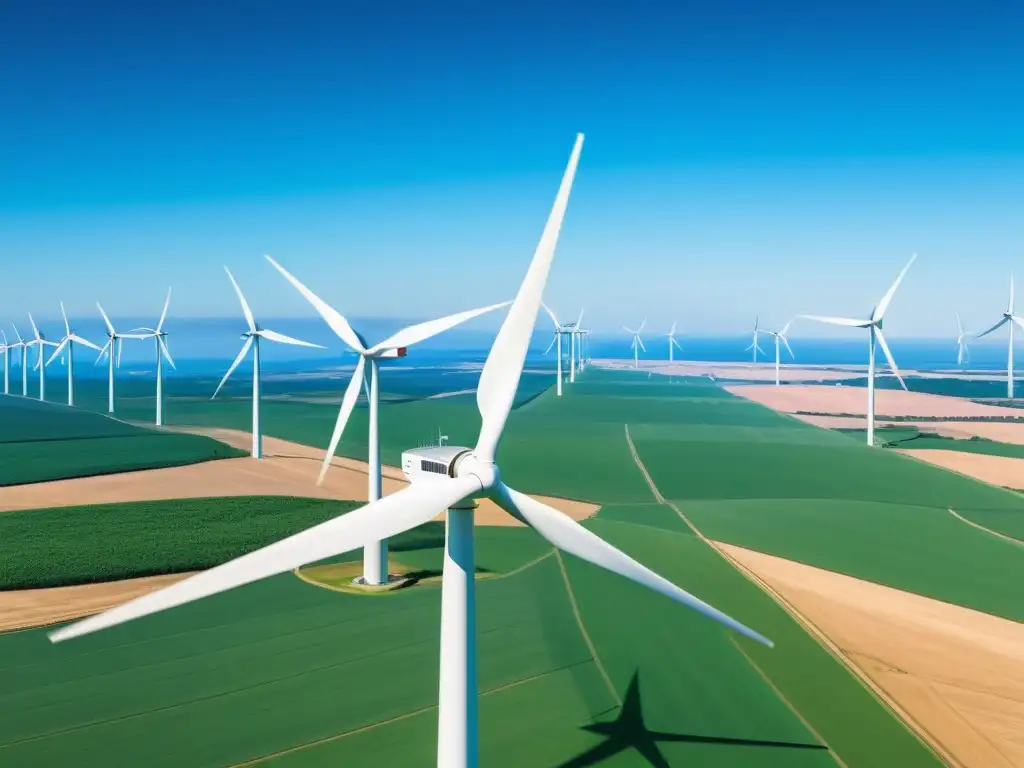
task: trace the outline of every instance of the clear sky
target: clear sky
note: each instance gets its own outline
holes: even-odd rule
[[[1024,5],[1010,2],[878,2],[809,3],[620,1],[310,2],[73,2],[0,3],[0,321],[57,314],[61,298],[73,313],[93,313],[97,298],[114,314],[157,314],[167,284],[175,286],[172,316],[233,315],[238,310],[220,265],[230,264],[260,314],[305,315],[309,308],[261,259],[269,251],[347,315],[424,317],[509,298],[526,268],[577,130],[588,135],[547,297],[559,312],[571,316],[584,304],[595,331],[637,324],[645,313],[652,330],[673,320],[690,333],[737,333],[758,315],[771,327],[799,312],[867,314],[913,251],[920,253],[886,321],[892,337],[955,334],[955,308],[973,329],[992,322],[1005,305],[1009,272],[1017,267],[1024,292]]]

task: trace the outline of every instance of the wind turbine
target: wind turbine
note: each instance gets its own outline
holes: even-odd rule
[[[751,345],[747,347],[744,351],[749,351],[753,350],[753,362],[757,363],[757,354],[759,350],[764,355],[764,351],[759,348],[758,341],[758,336],[760,331],[759,324],[759,317],[755,316],[755,324],[752,331],[753,335],[753,341]]]
[[[360,357],[344,394],[332,436],[319,475],[318,484],[322,482],[333,458],[347,422],[358,399],[360,384],[365,384],[366,361],[370,362],[368,399],[369,417],[368,450],[368,499],[371,503],[381,498],[381,476],[378,429],[379,391],[379,359],[404,357],[409,346],[433,337],[462,323],[509,304],[505,302],[463,312],[406,327],[384,341],[369,347],[363,337],[354,330],[345,318],[316,295],[268,255],[267,260],[305,297],[342,341]],[[364,582],[371,585],[388,584],[387,540],[383,539],[366,546],[364,550]]]
[[[4,354],[4,394],[8,396],[9,392],[10,355],[14,345],[8,345],[5,333],[0,329],[0,339],[2,339],[2,343],[0,343],[0,354]]]
[[[59,642],[213,595],[361,547],[426,523],[447,508],[445,555],[442,575],[437,765],[442,768],[474,768],[478,761],[474,539],[474,498],[488,497],[558,548],[660,593],[741,634],[771,647],[771,641],[665,580],[562,513],[504,484],[495,457],[520,379],[553,256],[582,141],[582,135],[577,141],[535,255],[489,354],[476,393],[482,423],[475,448],[449,446],[406,451],[402,458],[412,483],[392,495],[192,577],[51,633],[50,640]],[[446,474],[420,470],[419,456],[443,456],[451,459]]]
[[[1014,278],[1011,273],[1008,307],[998,322],[975,338],[979,339],[991,333],[1007,323],[1009,328],[1007,375],[1008,397],[1011,401],[1014,397],[1013,363],[1014,323],[1024,329],[1024,321],[1021,317],[1014,314]]]
[[[684,351],[675,338],[675,333],[677,325],[676,321],[674,320],[670,330],[666,337],[669,343],[669,361],[674,362],[674,348],[678,348],[680,351]]]
[[[965,361],[969,362],[970,357],[968,345],[965,340],[970,334],[964,331],[959,313],[956,313],[958,332],[957,342],[958,348],[957,364],[962,365]]]
[[[582,308],[576,322],[569,323],[570,347],[570,384],[575,382],[581,347],[580,335],[581,324],[584,311]]]
[[[101,305],[97,301],[97,307],[106,325],[108,341],[100,351],[96,361],[97,365],[103,358],[105,354],[108,359],[108,413],[115,413],[115,367],[120,367],[121,354],[123,346],[123,339],[129,338],[134,339],[146,339],[148,335],[131,333],[123,334],[117,332]]]
[[[163,331],[163,324],[166,318],[172,290],[169,288],[159,320],[155,328],[137,328],[132,330],[132,335],[125,335],[121,338],[155,339],[156,369],[156,401],[155,426],[163,426],[163,408],[162,363],[164,358],[174,369],[175,365],[166,345],[167,332]],[[134,331],[145,331],[144,334],[135,335]]]
[[[778,332],[767,330],[762,331],[774,337],[775,347],[775,382],[776,386],[780,386],[780,342],[784,344],[792,359],[794,356],[786,335],[793,321],[792,319]]]
[[[646,348],[643,344],[640,334],[645,326],[646,318],[644,318],[638,329],[635,331],[625,326],[622,326],[624,330],[632,335],[632,339],[631,346],[634,353],[634,368],[638,368],[638,348],[642,348],[646,352]]]
[[[21,352],[19,356],[22,382],[22,396],[27,398],[27,347],[29,346],[22,338],[15,325],[11,323],[18,341],[9,345],[9,348],[19,348]]]
[[[882,331],[883,318],[896,291],[908,270],[917,257],[915,253],[910,259],[867,320],[807,315],[801,316],[809,319],[840,326],[859,328],[867,328],[869,332],[869,364],[868,371],[867,444],[871,447],[874,443],[875,399],[875,353],[876,339],[884,354],[893,373],[905,391],[907,388],[901,376]]]
[[[44,354],[46,346],[58,346],[55,342],[49,341],[41,334],[37,327],[31,314],[28,314],[35,339],[29,341],[26,346],[35,346],[37,353],[37,361],[35,367],[39,372],[39,394],[38,399],[45,402],[45,375]]]
[[[322,349],[321,345],[305,342],[268,329],[259,328],[241,290],[229,269],[225,265],[225,270],[240,302],[248,327],[242,336],[245,341],[239,353],[218,385],[210,400],[214,399],[227,380],[251,349],[253,350],[253,373],[252,396],[253,403],[252,424],[252,457],[258,459],[262,457],[262,442],[260,420],[261,362],[260,351],[260,338],[279,343]]]
[[[102,350],[99,346],[74,333],[70,327],[63,303],[60,304],[65,327],[65,334],[57,345],[46,365],[52,363],[66,348],[67,356],[66,366],[67,370],[68,406],[74,406],[74,380],[73,365],[74,357],[73,352],[75,343],[100,351]]]
[[[561,324],[553,311],[549,306],[542,302],[541,306],[548,314],[555,326],[555,333],[551,343],[545,352],[546,355],[550,350],[552,345],[557,345],[557,351],[556,393],[559,398],[562,394],[562,364],[563,360],[562,343],[562,337],[566,335],[571,336],[574,323]]]

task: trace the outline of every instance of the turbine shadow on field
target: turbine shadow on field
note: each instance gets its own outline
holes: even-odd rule
[[[599,764],[619,753],[631,749],[640,753],[650,765],[660,768],[670,768],[670,764],[659,749],[657,742],[709,744],[758,748],[775,748],[809,750],[826,750],[823,744],[749,739],[676,733],[649,730],[644,722],[639,686],[639,672],[634,672],[616,720],[586,725],[582,729],[605,737],[604,741],[582,754],[560,764],[559,768],[582,768]]]

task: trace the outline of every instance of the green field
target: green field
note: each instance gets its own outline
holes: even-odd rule
[[[887,447],[903,449],[930,449],[949,450],[1015,458],[1024,458],[1024,445],[1000,442],[978,437],[972,437],[965,439],[945,436],[911,427],[883,427],[875,430],[876,442],[880,442]],[[867,430],[854,429],[835,430],[864,442]]]
[[[20,397],[0,396],[0,486],[13,485],[182,465],[217,459],[244,456],[244,452],[203,436],[163,432],[136,426],[85,410]]]

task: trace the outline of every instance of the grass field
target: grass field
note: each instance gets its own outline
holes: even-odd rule
[[[182,465],[223,458],[242,456],[246,454],[212,439],[195,435],[165,433],[132,425],[85,410],[18,397],[0,396],[0,486],[21,484]]]
[[[915,427],[883,427],[876,430],[876,441],[881,441],[887,447],[905,449],[930,449],[949,450],[1013,458],[1024,458],[1024,445],[1000,442],[978,437],[964,439],[945,436],[921,430]],[[864,442],[867,430],[852,429],[835,430]]]
[[[787,489],[795,498],[854,499],[873,507],[884,493],[871,489],[876,473],[884,487],[899,490],[899,456],[849,458],[868,480],[855,483],[845,479],[847,456],[861,450],[841,435],[801,425],[694,379],[671,383],[592,369],[559,401],[550,392],[514,411],[499,456],[505,480],[521,490],[593,500],[603,508],[587,525],[617,546],[777,641],[773,651],[733,637],[700,617],[568,556],[557,556],[528,529],[480,529],[477,565],[502,575],[478,582],[482,765],[508,766],[647,765],[653,748],[669,765],[774,766],[937,766],[933,755],[780,608],[691,532],[674,508],[657,502],[629,452],[625,424],[657,485],[705,530],[720,522],[722,538],[742,536],[746,528],[701,505],[777,504]],[[439,594],[430,584],[369,599],[318,588],[286,575],[53,648],[38,629],[0,636],[0,709],[14,714],[0,722],[0,765],[52,766],[102,753],[105,766],[234,766],[250,760],[286,766],[360,764],[368,759],[395,767],[431,764],[435,745]],[[384,461],[442,429],[454,443],[473,443],[478,421],[472,396],[392,405],[381,410]],[[329,406],[275,402],[264,411],[268,433],[317,445],[325,443],[336,411]],[[249,405],[237,401],[205,411],[197,399],[194,413],[175,416],[244,427]],[[440,568],[442,549],[437,538],[400,552],[402,563],[427,570]],[[359,457],[363,412],[358,412],[342,452]],[[775,457],[812,461],[810,479]],[[851,569],[863,571],[872,560],[865,551],[849,555]],[[781,510],[776,524],[792,532],[804,523]],[[985,586],[970,573],[962,573],[968,599]],[[951,485],[947,493],[983,506],[967,487]],[[826,539],[820,558],[833,562],[843,550]],[[926,467],[922,480],[937,484],[946,473]],[[867,520],[864,528],[884,537],[884,520]],[[979,544],[978,557],[991,557],[994,550]]]

